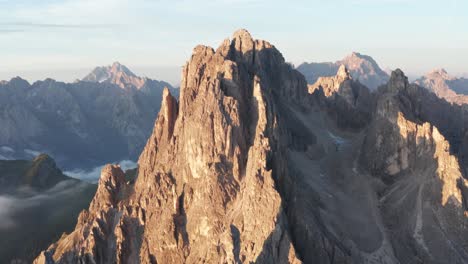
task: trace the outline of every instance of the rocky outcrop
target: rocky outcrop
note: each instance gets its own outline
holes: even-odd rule
[[[450,152],[457,156],[463,174],[466,175],[468,164],[468,132],[468,117],[466,113],[468,110],[467,105],[448,102],[446,98],[441,98],[434,93],[417,85],[409,85],[400,93],[400,97],[404,100],[407,109],[411,109],[411,111],[415,117],[423,122],[427,122],[437,127],[440,132],[449,143]]]
[[[80,81],[73,83],[64,83],[51,80],[39,81],[31,85],[22,79],[17,78],[0,85],[0,150],[0,156],[10,159],[30,159],[33,152],[44,152],[54,157],[60,165],[66,169],[73,169],[77,167],[81,169],[93,168],[107,162],[113,162],[127,159],[136,160],[152,130],[152,124],[158,113],[165,83],[139,77],[130,72],[124,65],[115,64],[106,73],[108,78],[98,83],[102,69],[94,73],[95,79],[87,76],[86,81]],[[177,90],[167,86],[172,92]]]
[[[118,224],[122,217],[122,213],[119,209],[119,203],[127,194],[127,186],[125,182],[124,174],[120,167],[115,165],[108,165],[103,168],[96,193],[91,203],[88,211],[82,211],[79,216],[75,229],[71,234],[62,237],[58,243],[52,245],[49,250],[40,256],[34,263],[53,263],[53,259],[60,258],[62,263],[125,263],[116,254],[118,242],[122,243],[123,233],[114,233],[114,228]]]
[[[3,193],[7,193],[21,187],[29,187],[38,190],[44,190],[52,187],[62,181],[73,179],[65,176],[57,166],[54,160],[49,156],[45,154],[40,154],[31,161],[25,160],[16,160],[0,161],[0,186],[1,184],[0,191]]]
[[[358,82],[354,81],[345,65],[341,65],[336,75],[332,77],[319,77],[316,83],[308,86],[309,93],[315,95],[318,104],[324,104],[324,108],[335,121],[340,128],[346,130],[346,129],[357,130],[362,128],[370,122],[372,106],[372,96],[367,88]]]
[[[389,78],[388,74],[381,69],[372,57],[355,52],[354,52],[341,60],[334,63],[330,62],[320,63],[304,63],[298,66],[297,70],[304,74],[309,84],[314,84],[321,77],[329,77],[334,75],[343,64],[349,71],[354,80],[357,80],[366,86],[371,90],[376,90],[381,85],[385,84]]]
[[[449,102],[459,104],[468,104],[468,79],[462,78],[457,78],[450,75],[443,69],[436,69],[417,80],[414,82],[419,85],[426,88],[430,91],[436,94],[437,96],[446,100]]]
[[[328,77],[319,77],[317,81],[313,84],[308,86],[309,92],[309,93],[313,93],[317,90],[322,89],[325,96],[329,97],[339,92],[340,87],[342,83],[348,80],[351,80],[352,78],[346,66],[342,65],[341,65],[338,70],[336,74],[336,76]]]
[[[379,192],[384,222],[391,231],[391,239],[399,242],[394,244],[395,253],[401,263],[415,263],[419,261],[426,263],[464,263],[468,255],[464,246],[468,232],[465,227],[468,222],[466,215],[465,192],[468,182],[463,176],[459,158],[450,151],[450,144],[433,124],[419,120],[410,98],[411,90],[422,88],[409,84],[403,73],[398,70],[392,73],[391,81],[382,90],[377,103],[376,116],[368,131],[363,146],[361,164],[369,168],[371,174],[382,179],[385,184],[380,187]]]

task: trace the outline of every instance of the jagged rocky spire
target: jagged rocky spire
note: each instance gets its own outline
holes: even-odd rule
[[[267,263],[299,263],[288,230],[288,223],[274,174],[286,174],[286,166],[278,154],[273,154],[272,150],[280,148],[278,122],[274,95],[289,95],[286,99],[292,101],[305,99],[300,94],[306,94],[306,84],[304,78],[285,63],[281,54],[268,42],[253,39],[245,29],[235,32],[231,41],[224,41],[217,50],[204,46],[197,46],[182,72],[180,100],[176,101],[166,89],[163,94],[162,105],[154,129],[139,160],[139,173],[134,185],[124,185],[120,190],[132,189],[128,192],[118,191],[119,202],[114,206],[91,206],[89,212],[84,214],[74,233],[51,246],[48,252],[54,252],[53,260],[65,264],[68,260],[81,261],[88,259],[99,262],[152,263],[197,263],[201,261],[216,263],[254,262]],[[107,236],[106,244],[99,242],[97,238],[102,231]],[[115,184],[107,184],[108,180],[101,180],[100,184],[112,189]],[[109,177],[106,171],[101,177],[117,181],[121,177]],[[95,223],[101,223],[99,228],[89,233],[89,229]],[[86,238],[75,242],[70,242],[73,236]],[[75,251],[83,246],[85,250]]]

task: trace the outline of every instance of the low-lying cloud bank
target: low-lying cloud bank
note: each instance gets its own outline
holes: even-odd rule
[[[15,203],[15,199],[10,197],[0,196],[0,230],[10,228],[14,226],[14,220],[12,214],[14,207]]]
[[[0,230],[9,229],[15,227],[16,223],[15,217],[19,214],[21,214],[36,207],[42,206],[55,201],[76,195],[84,190],[90,184],[82,183],[78,183],[73,180],[61,181],[53,187],[43,192],[39,192],[35,191],[30,188],[20,188],[13,196],[12,194],[6,195],[0,195]]]
[[[104,164],[89,170],[75,169],[77,170],[64,171],[64,174],[71,177],[85,181],[89,182],[94,183],[98,182],[102,168],[107,164]],[[112,163],[120,165],[123,171],[130,169],[136,168],[137,167],[137,163],[133,161],[129,160],[124,160],[117,162]]]

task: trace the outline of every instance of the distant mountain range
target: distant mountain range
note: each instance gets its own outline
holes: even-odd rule
[[[335,75],[341,65],[345,65],[354,80],[357,80],[366,86],[371,90],[375,90],[381,85],[385,84],[389,79],[389,75],[378,66],[377,62],[372,57],[355,52],[352,53],[352,54],[337,62],[309,63],[304,63],[298,66],[297,70],[303,74],[309,84],[313,84],[317,81],[319,77],[330,77]]]
[[[164,87],[172,88],[172,87],[168,82],[153,80],[146,77],[141,77],[136,75],[125,66],[115,61],[112,65],[108,66],[97,67],[90,73],[81,80],[85,82],[100,83],[105,83],[114,84],[125,90],[138,90],[143,92],[147,94],[152,94],[156,93],[160,95]]]
[[[352,54],[337,62],[309,63],[304,63],[298,66],[297,70],[303,74],[310,85],[315,85],[320,77],[332,77],[336,75],[341,65],[344,65],[349,71],[353,80],[358,81],[362,84],[368,87],[371,91],[386,83],[389,79],[389,74],[380,68],[378,63],[370,56],[354,52]],[[451,103],[464,104],[468,104],[468,76],[455,77],[451,75],[444,69],[436,69],[416,79],[415,83],[428,89],[439,97],[444,99]]]
[[[450,102],[461,104],[468,104],[468,79],[464,78],[459,78],[452,76],[444,69],[437,69],[430,72],[424,76],[415,81],[415,83],[426,88],[440,97],[445,99]]]
[[[85,168],[125,159],[136,160],[152,130],[153,124],[160,107],[162,91],[166,87],[177,96],[178,91],[168,83],[137,76],[126,67],[116,62],[110,66],[98,67],[81,80],[71,83],[64,83],[49,79],[31,84],[19,77],[0,82],[0,152],[0,159],[29,159],[41,152],[47,153],[54,157],[64,169]]]
[[[179,90],[172,87],[169,83],[138,76],[122,64],[116,62],[108,66],[97,67],[82,79],[70,84],[49,79],[31,84],[19,77],[0,83],[0,159],[29,159],[41,152],[50,153],[64,169],[90,169],[108,162],[114,162],[122,160],[136,160],[153,128],[152,124],[159,110],[163,88],[167,86],[171,93],[178,97]],[[352,79],[374,90],[388,81],[389,76],[372,57],[355,52],[336,62],[314,63],[303,63],[296,68],[305,76],[308,83],[312,86],[321,77],[331,77],[336,75],[340,66],[343,65],[347,68]],[[445,70],[435,70],[416,80],[420,86],[425,87],[447,101],[460,104],[468,102],[468,79],[450,76]]]

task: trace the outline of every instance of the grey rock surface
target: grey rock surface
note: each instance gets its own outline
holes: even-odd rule
[[[49,153],[65,169],[79,168],[84,169],[111,162],[127,159],[135,161],[143,148],[146,140],[151,133],[152,125],[158,113],[163,89],[167,86],[170,90],[177,93],[178,89],[174,89],[166,83],[138,77],[129,71],[124,65],[115,64],[110,68],[99,68],[82,81],[71,83],[59,82],[49,79],[31,84],[20,78],[15,78],[0,85],[0,157],[11,159],[27,159],[39,152]],[[101,83],[100,74],[110,77]]]
[[[246,30],[239,30],[216,49],[198,45],[183,70],[180,99],[176,100],[167,89],[163,94],[162,106],[150,136],[139,160],[138,174],[135,181],[126,182],[120,168],[110,165],[103,170],[97,192],[88,210],[81,213],[75,230],[64,236],[38,256],[34,263],[345,263],[467,263],[467,205],[468,185],[464,168],[465,138],[464,125],[452,125],[442,117],[447,113],[454,113],[453,118],[465,124],[463,108],[449,104],[423,88],[409,83],[402,70],[395,70],[387,83],[371,94],[342,67],[336,76],[320,79],[314,87],[308,86],[304,77],[285,62],[280,52],[269,42],[253,39]],[[354,115],[363,115],[362,122],[355,122]]]

